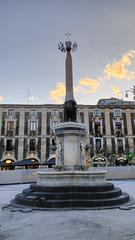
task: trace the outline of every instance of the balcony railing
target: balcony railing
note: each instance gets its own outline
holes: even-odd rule
[[[7,131],[6,135],[9,136],[14,136],[14,130],[7,130]]]
[[[37,135],[37,131],[35,130],[31,130],[29,133],[30,136],[36,136]]]

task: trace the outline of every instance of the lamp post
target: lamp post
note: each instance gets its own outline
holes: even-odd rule
[[[126,90],[126,92],[125,96],[128,97],[128,94],[130,91],[133,95],[133,100],[135,100],[135,85],[132,86],[134,87],[130,88],[132,89]]]

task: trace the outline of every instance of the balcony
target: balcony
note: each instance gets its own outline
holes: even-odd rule
[[[8,137],[14,136],[14,130],[7,130],[6,136],[10,136]]]
[[[116,137],[120,138],[118,137],[124,137],[124,133],[123,135],[122,131],[115,131],[115,132]]]
[[[118,151],[116,151],[120,154],[125,154],[125,152],[123,148],[123,146],[118,146]]]
[[[94,137],[102,137],[102,136],[101,132],[95,132]]]
[[[35,130],[31,130],[29,133],[30,136],[36,136],[37,135],[37,131]]]

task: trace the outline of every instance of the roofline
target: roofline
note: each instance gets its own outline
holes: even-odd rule
[[[64,104],[0,104],[0,108],[63,108],[64,106]],[[103,109],[108,108],[112,109],[117,108],[125,109],[129,108],[131,109],[135,109],[135,104],[129,105],[131,104],[117,104],[113,105],[109,104],[103,105],[98,104],[94,105],[86,104],[78,104],[77,107],[80,108],[96,108]]]

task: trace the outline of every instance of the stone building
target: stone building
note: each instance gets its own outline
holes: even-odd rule
[[[21,160],[26,158],[30,159],[34,159],[42,163],[49,157],[52,145],[54,145],[55,141],[53,134],[53,126],[63,121],[63,105],[48,104],[44,105],[23,105],[1,104],[0,107],[0,158],[2,162],[12,162]],[[119,155],[123,155],[135,152],[135,101],[125,101],[118,99],[110,98],[112,99],[100,99],[96,105],[77,105],[77,121],[86,124],[87,128],[87,143],[88,149],[87,154],[91,158],[101,153],[111,162],[115,160]]]

